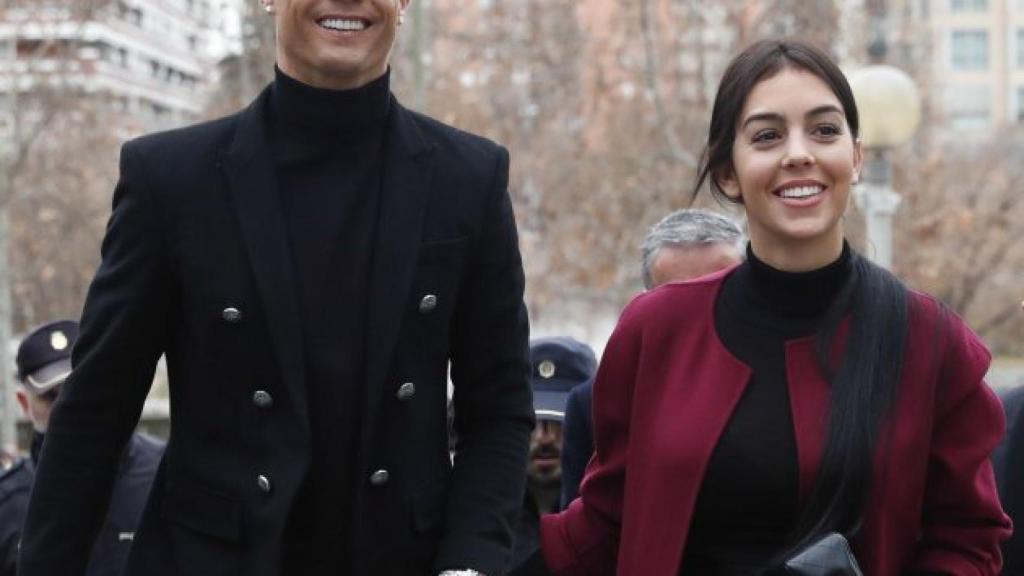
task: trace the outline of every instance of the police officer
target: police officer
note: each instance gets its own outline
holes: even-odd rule
[[[527,487],[517,528],[513,552],[509,567],[514,568],[528,558],[539,546],[539,519],[541,515],[558,511],[562,484],[562,453],[563,443],[562,426],[570,390],[593,377],[596,371],[597,361],[594,351],[586,344],[569,337],[534,338],[530,343],[531,376],[536,422],[531,438],[527,468]]]
[[[71,369],[71,350],[80,332],[76,322],[64,320],[46,324],[29,333],[18,348],[16,360],[18,379],[21,385],[17,392],[17,399],[26,417],[32,422],[33,430],[30,457],[18,461],[0,477],[0,576],[14,576],[21,529],[24,520],[35,470],[44,441],[51,410],[60,393],[61,386]],[[163,444],[144,435],[135,434],[124,451],[113,491],[108,515],[92,551],[86,574],[90,576],[115,576],[121,573],[163,450]]]

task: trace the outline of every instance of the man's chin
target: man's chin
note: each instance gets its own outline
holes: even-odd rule
[[[562,479],[561,470],[546,472],[533,471],[528,474],[528,480],[534,487],[546,488],[560,485]]]

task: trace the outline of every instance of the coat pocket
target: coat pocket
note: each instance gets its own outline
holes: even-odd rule
[[[163,514],[165,518],[201,534],[229,542],[240,542],[242,535],[241,509],[239,502],[229,497],[191,482],[169,480],[165,491],[163,503]]]

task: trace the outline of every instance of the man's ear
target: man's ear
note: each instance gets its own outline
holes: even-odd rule
[[[16,398],[18,402],[22,409],[23,415],[27,417],[29,416],[29,401],[28,394],[23,388],[18,388],[16,391]]]

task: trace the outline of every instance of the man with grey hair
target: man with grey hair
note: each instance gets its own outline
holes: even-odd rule
[[[649,290],[668,282],[693,279],[739,264],[743,258],[746,239],[739,225],[728,217],[704,209],[682,209],[669,214],[651,228],[642,244],[642,275],[645,288]],[[562,474],[562,508],[566,507],[577,496],[585,469],[593,452],[593,440],[591,408],[592,398],[592,380],[573,388],[567,401],[563,429]]]
[[[738,224],[726,216],[703,209],[682,209],[669,214],[651,228],[642,245],[642,275],[645,289],[650,289],[670,281],[696,278],[739,263],[742,259],[745,241],[744,235]]]

